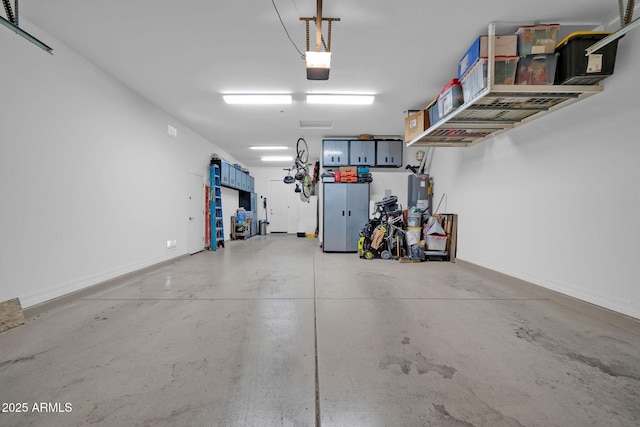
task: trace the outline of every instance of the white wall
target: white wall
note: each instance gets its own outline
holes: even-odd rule
[[[208,179],[208,164],[211,153],[215,151],[232,160],[226,153],[169,116],[27,21],[21,19],[21,26],[54,47],[55,55],[50,55],[6,29],[0,31],[2,54],[0,69],[0,212],[0,301],[18,297],[26,307],[183,254],[187,254],[187,178],[190,171],[201,174],[205,183]],[[178,128],[178,138],[167,136],[167,122]],[[168,251],[166,244],[167,239],[177,239],[177,247]]]
[[[282,181],[287,174],[282,167],[257,167],[250,170],[251,175],[255,177],[255,191],[257,195],[258,213],[259,220],[263,220],[267,217],[263,205],[264,198],[267,198],[267,210],[272,209],[270,198],[270,181]],[[291,186],[292,200],[296,200],[296,205],[291,207],[288,229],[290,233],[296,233],[299,231],[304,231],[316,223],[316,214],[315,210],[308,207],[306,202],[302,202],[297,195],[293,195],[295,187],[292,183]],[[309,162],[313,164],[318,159],[310,159]],[[301,226],[305,229],[298,230]],[[310,173],[314,172],[312,167]]]
[[[458,258],[514,276],[537,284],[635,317],[640,318],[640,227],[637,220],[640,207],[640,147],[637,130],[640,113],[638,74],[640,67],[640,30],[635,30],[620,40],[614,75],[605,81],[604,92],[470,148],[436,148],[432,171],[436,190],[435,201],[443,191],[447,193],[445,210],[459,214]]]

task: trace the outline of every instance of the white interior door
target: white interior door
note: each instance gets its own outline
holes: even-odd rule
[[[202,251],[204,248],[204,190],[203,176],[189,172],[188,177],[188,230],[187,243],[189,255]]]
[[[273,233],[296,233],[296,228],[298,216],[298,206],[299,194],[294,192],[295,184],[285,184],[282,180],[270,180],[270,196],[267,202],[267,207],[269,214],[269,230]]]

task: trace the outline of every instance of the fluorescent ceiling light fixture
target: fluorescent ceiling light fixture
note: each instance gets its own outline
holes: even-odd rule
[[[374,100],[374,95],[355,95],[333,94],[306,94],[306,102],[309,104],[325,104],[358,105],[363,105],[372,104]]]
[[[293,157],[291,156],[264,156],[260,158],[262,159],[260,160],[268,162],[271,161],[276,162],[293,161]]]
[[[288,94],[224,94],[223,97],[224,101],[229,104],[249,104],[254,105],[277,104],[292,104],[292,95]]]
[[[286,146],[269,146],[265,145],[263,146],[254,146],[248,147],[252,150],[286,150],[290,148]]]
[[[305,58],[307,74],[307,80],[328,80],[330,70],[331,52],[325,52],[307,51],[305,54]]]

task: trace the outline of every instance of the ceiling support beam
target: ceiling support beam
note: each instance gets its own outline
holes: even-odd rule
[[[47,45],[25,31],[19,28],[19,0],[15,0],[15,16],[12,10],[10,0],[2,0],[7,18],[0,17],[0,23],[22,37],[49,53],[53,55],[53,49]]]
[[[322,27],[321,29],[322,21],[322,0],[317,0],[316,26],[316,52],[320,52],[321,51],[322,41]]]
[[[635,0],[627,0],[627,4],[625,9],[623,0],[619,0],[620,16],[620,22],[621,28],[615,32],[597,42],[585,50],[585,56],[588,56],[593,53],[612,42],[620,38],[633,29],[640,25],[640,17],[633,20],[633,15],[635,8]]]
[[[10,0],[2,0],[5,11],[8,21],[14,24],[16,24],[15,17],[14,17],[11,5]]]
[[[625,34],[640,25],[640,18],[637,18],[631,22],[608,36],[600,40],[593,45],[587,48],[585,54],[587,56],[590,54],[595,52],[610,43],[620,38]]]

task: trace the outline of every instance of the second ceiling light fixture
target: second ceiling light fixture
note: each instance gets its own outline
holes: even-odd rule
[[[294,103],[292,94],[271,94],[265,93],[263,94],[224,94],[223,99],[228,104],[261,105],[290,104]],[[315,93],[311,94],[306,94],[306,104],[325,104],[358,105],[365,105],[373,103],[374,99],[374,95],[352,94],[328,94]]]

